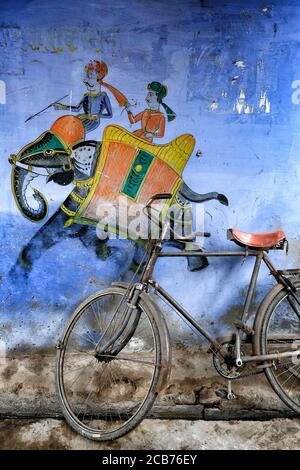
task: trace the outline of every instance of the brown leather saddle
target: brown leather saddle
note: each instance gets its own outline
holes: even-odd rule
[[[285,233],[281,230],[276,231],[272,232],[260,233],[255,233],[245,232],[238,229],[230,228],[232,229],[228,229],[227,236],[228,239],[233,241],[240,246],[259,249],[283,249],[286,239]]]

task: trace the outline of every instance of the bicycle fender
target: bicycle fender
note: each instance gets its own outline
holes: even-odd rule
[[[163,313],[156,303],[155,303],[147,293],[141,292],[139,299],[142,308],[143,304],[150,310],[156,322],[159,329],[161,344],[161,353],[162,361],[160,377],[156,388],[156,392],[159,393],[165,389],[168,385],[171,372],[171,364],[172,358],[170,336],[169,332]],[[115,287],[126,289],[129,287],[128,283],[119,281],[121,282],[113,282],[111,285]]]
[[[252,340],[252,345],[253,355],[258,355],[261,353],[260,348],[260,337],[259,333],[261,329],[266,309],[270,303],[279,292],[285,288],[283,285],[278,283],[271,289],[261,302],[257,311],[253,325],[254,333]]]
[[[126,289],[128,289],[129,285],[127,282],[119,281],[114,281],[116,282],[111,282],[111,284],[110,285],[114,287],[118,287]]]

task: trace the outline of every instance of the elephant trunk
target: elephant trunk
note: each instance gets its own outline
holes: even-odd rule
[[[42,194],[34,188],[30,189],[29,183],[36,177],[25,169],[13,164],[11,178],[11,182],[13,194],[17,205],[21,213],[32,222],[38,222],[44,219],[47,214],[48,210],[47,202]]]

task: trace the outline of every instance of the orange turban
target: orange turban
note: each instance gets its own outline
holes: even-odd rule
[[[118,90],[116,88],[105,82],[103,82],[103,78],[107,75],[108,71],[108,67],[107,64],[102,61],[92,60],[94,61],[89,62],[85,67],[85,71],[88,72],[96,72],[98,76],[98,82],[110,91],[118,102],[120,106],[125,106],[128,101],[126,97]]]

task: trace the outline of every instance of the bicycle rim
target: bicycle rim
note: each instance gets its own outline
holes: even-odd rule
[[[281,359],[279,363],[275,360],[272,367],[266,368],[265,372],[269,382],[276,393],[287,406],[297,413],[300,413],[300,362],[299,358],[300,350],[300,320],[289,304],[286,292],[281,291],[274,299],[267,308],[261,330],[261,348],[262,354],[268,354],[289,351],[295,351],[294,356],[285,359]],[[300,289],[298,286],[296,295],[300,300]]]
[[[143,418],[151,407],[156,397],[156,386],[160,375],[161,353],[159,330],[151,313],[145,307],[138,306],[138,321],[133,316],[122,333],[112,345],[101,354],[100,358],[95,356],[95,347],[112,338],[117,332],[122,330],[127,304],[123,289],[114,288],[106,290],[87,299],[76,311],[68,324],[61,341],[62,346],[58,351],[56,372],[57,392],[64,415],[71,426],[78,432],[88,438],[100,441],[116,439],[133,429]]]

